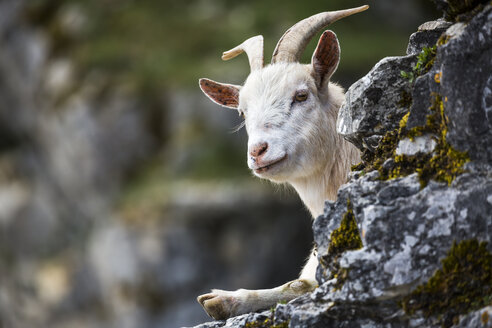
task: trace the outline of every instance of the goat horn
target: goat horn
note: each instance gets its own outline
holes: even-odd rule
[[[296,62],[300,60],[302,53],[313,36],[325,27],[340,19],[365,10],[369,8],[368,4],[360,7],[336,11],[320,13],[307,18],[299,22],[286,31],[277,44],[272,57],[272,63],[281,62]]]
[[[223,53],[222,58],[224,60],[228,60],[233,58],[244,52],[246,52],[249,60],[251,71],[257,70],[262,68],[264,63],[263,54],[263,36],[259,35],[248,39],[238,46],[230,50]]]

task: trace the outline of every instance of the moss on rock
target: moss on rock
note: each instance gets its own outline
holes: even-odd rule
[[[274,324],[273,320],[269,318],[266,319],[262,321],[257,321],[247,322],[244,327],[247,328],[288,328],[289,326],[289,321],[282,322],[278,324]]]
[[[486,242],[479,243],[475,238],[458,243],[454,242],[446,257],[442,261],[442,268],[436,271],[427,283],[420,285],[409,295],[404,298],[400,304],[408,315],[412,315],[421,310],[426,317],[436,316],[441,323],[443,327],[449,327],[458,322],[460,315],[479,309],[484,306],[492,304],[492,254],[488,251]]]
[[[416,78],[430,71],[434,64],[435,59],[437,52],[437,44],[432,47],[423,47],[422,51],[417,55],[417,61],[410,72],[401,71],[400,74],[402,77],[408,79],[412,84],[416,79]]]
[[[342,287],[348,277],[348,269],[340,267],[339,260],[340,256],[345,252],[349,250],[356,250],[362,248],[363,246],[362,242],[353,211],[352,205],[349,198],[347,200],[347,211],[344,215],[340,224],[339,228],[333,231],[330,236],[330,244],[328,250],[328,255],[332,260],[331,275],[330,279],[336,278],[337,282],[335,288],[338,289]]]
[[[453,148],[446,140],[447,128],[447,118],[444,111],[444,102],[441,96],[434,93],[430,109],[431,114],[427,116],[426,125],[415,127],[410,130],[406,128],[409,113],[402,118],[398,129],[388,132],[382,139],[375,152],[365,151],[362,156],[363,163],[353,167],[353,169],[367,171],[378,170],[380,174],[380,179],[387,180],[409,175],[416,172],[422,187],[426,186],[430,180],[445,182],[449,185],[460,174],[464,172],[463,167],[465,163],[469,161],[468,155]],[[405,138],[415,139],[418,136],[424,135],[430,135],[436,142],[436,146],[433,152],[429,154],[418,153],[415,155],[396,155],[396,150],[399,141]],[[383,165],[389,158],[393,159],[392,165]]]
[[[352,205],[349,198],[347,201],[347,211],[344,215],[340,224],[339,228],[333,231],[330,236],[330,243],[328,253],[332,255],[339,255],[348,250],[354,250],[362,248],[362,242],[353,211]]]
[[[404,125],[400,125],[399,136],[399,140],[406,137],[413,139],[417,136],[428,135],[432,135],[437,144],[432,154],[418,154],[411,156],[403,155],[393,156],[395,164],[389,169],[381,168],[380,171],[382,179],[386,180],[408,175],[417,171],[422,188],[426,186],[430,180],[445,182],[449,185],[459,174],[463,173],[463,166],[469,159],[468,154],[460,152],[455,149],[446,141],[447,127],[447,118],[444,112],[444,103],[440,95],[433,94],[433,104],[430,109],[431,113],[427,118],[427,124],[407,131]]]

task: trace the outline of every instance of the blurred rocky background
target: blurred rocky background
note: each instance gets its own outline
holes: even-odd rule
[[[264,34],[266,59],[284,31],[295,22],[317,12],[371,4],[369,11],[333,25],[342,47],[341,63],[334,79],[346,87],[365,74],[381,57],[405,54],[408,36],[419,24],[439,16],[429,0],[382,1],[251,1],[201,0],[192,1],[80,0],[1,0],[0,5],[0,328],[59,327],[174,327],[194,325],[208,319],[194,298],[212,288],[234,289],[270,287],[295,278],[312,244],[311,222],[308,213],[291,190],[251,178],[245,163],[246,137],[244,131],[229,133],[240,121],[236,114],[213,105],[198,91],[197,78],[204,77],[241,84],[249,72],[246,56],[224,64],[219,54],[256,34]],[[315,42],[305,52],[305,61],[309,61]]]

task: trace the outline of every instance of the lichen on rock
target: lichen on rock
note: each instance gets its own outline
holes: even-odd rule
[[[353,250],[362,248],[362,243],[357,225],[350,200],[349,198],[347,201],[347,212],[345,213],[338,229],[335,230],[331,233],[330,238],[331,242],[328,251],[329,254],[335,255],[339,255],[344,252],[348,250]]]
[[[244,327],[247,328],[285,328],[289,327],[289,323],[288,321],[277,324],[274,324],[270,318],[268,318],[262,321],[254,321],[246,323]]]
[[[348,270],[340,267],[339,260],[341,255],[346,251],[359,249],[363,246],[356,220],[353,211],[350,199],[347,199],[347,212],[344,214],[342,219],[338,228],[332,231],[330,235],[330,242],[327,256],[322,260],[325,264],[328,260],[331,273],[329,279],[335,279],[337,280],[335,288],[339,289],[343,284],[347,278],[348,274]]]
[[[446,137],[448,129],[448,119],[445,112],[445,103],[447,99],[443,100],[441,95],[430,91],[431,102],[425,124],[408,129],[407,125],[408,119],[412,112],[408,112],[400,121],[398,128],[388,132],[384,135],[376,149],[364,148],[362,158],[363,162],[352,169],[366,171],[377,170],[380,174],[380,179],[386,180],[405,176],[417,172],[422,187],[426,186],[431,179],[450,184],[457,176],[463,172],[463,165],[470,159],[466,153],[458,151],[447,142]],[[433,80],[435,84],[440,84],[442,77],[441,71],[431,70],[435,60],[437,45],[431,47],[424,47],[422,51],[417,57],[417,61],[411,72],[401,72],[402,77],[409,79],[409,83],[413,85],[415,78],[423,75],[434,76]],[[418,149],[409,149],[416,137],[421,137],[421,144],[427,145],[432,144],[432,150],[426,152],[426,148]],[[401,153],[401,144],[407,144],[407,153]]]
[[[417,172],[422,187],[425,187],[431,179],[441,182],[445,182],[449,185],[459,174],[463,173],[463,166],[469,159],[466,153],[459,152],[450,145],[446,140],[447,128],[447,118],[444,111],[444,103],[440,95],[434,94],[433,104],[430,109],[432,113],[427,116],[427,121],[426,125],[407,130],[403,123],[398,132],[398,138],[399,144],[408,139],[413,140],[417,137],[425,137],[429,140],[435,140],[435,147],[431,153],[425,153],[421,151],[411,155],[403,154],[397,155],[397,148],[393,149],[392,157],[394,161],[392,165],[378,167],[382,179],[391,179],[411,174]],[[392,143],[394,148],[396,143]]]
[[[410,294],[403,298],[401,304],[406,313],[412,315],[421,310],[426,317],[437,316],[444,327],[448,327],[459,322],[459,314],[464,314],[487,305],[492,305],[492,253],[488,251],[486,242],[479,243],[476,239],[462,241],[458,243],[454,242],[448,254],[442,261],[442,267],[424,284],[420,285]]]

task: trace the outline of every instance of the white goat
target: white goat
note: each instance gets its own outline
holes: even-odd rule
[[[220,105],[237,110],[244,119],[249,138],[248,143],[247,164],[256,176],[275,182],[291,184],[314,217],[322,214],[325,200],[335,200],[338,188],[345,182],[351,165],[360,161],[359,151],[335,132],[337,113],[344,99],[343,88],[328,81],[339,64],[339,45],[336,35],[331,31],[325,31],[319,41],[310,65],[303,65],[298,62],[305,47],[315,34],[336,20],[366,10],[368,5],[356,8],[317,14],[297,23],[284,34],[275,48],[271,64],[263,68],[263,36],[257,36],[247,40],[237,47],[224,53],[222,59],[228,60],[243,52],[248,55],[251,72],[243,86],[219,83],[208,79],[200,79],[200,88],[210,99]],[[210,293],[199,296],[197,300],[212,318],[222,319],[249,312],[268,308],[281,301],[287,301],[313,290],[317,285],[315,274],[318,262],[314,251],[309,258],[298,279],[272,289],[256,290],[241,289],[234,291],[214,290]]]

